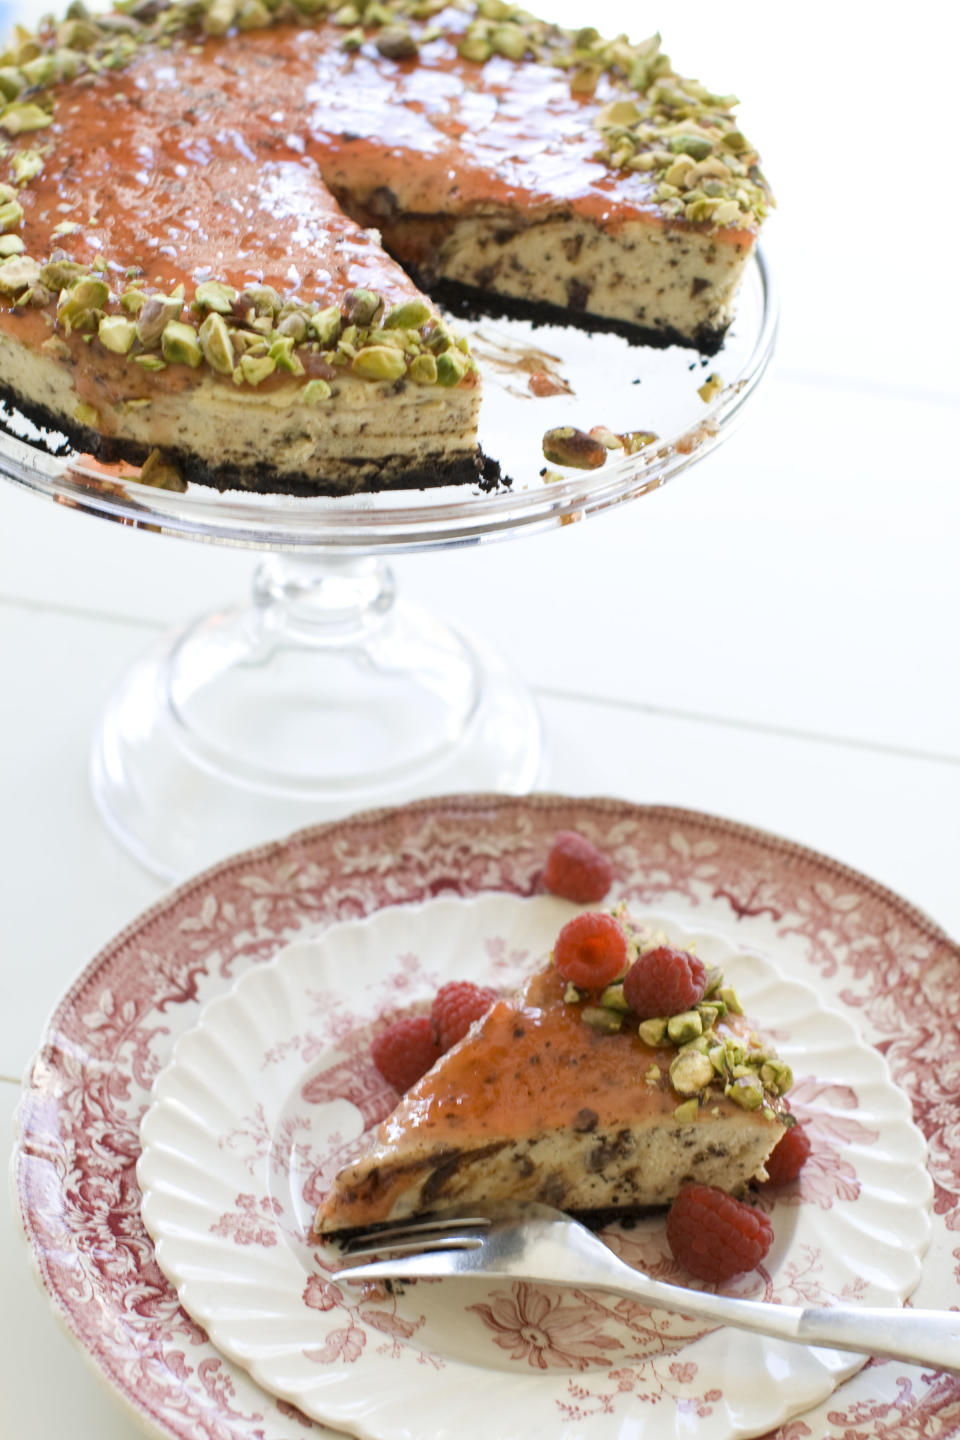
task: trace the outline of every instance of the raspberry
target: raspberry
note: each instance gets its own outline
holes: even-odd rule
[[[440,1054],[432,1020],[425,1016],[407,1017],[394,1021],[374,1039],[371,1045],[371,1056],[376,1067],[387,1082],[401,1092],[410,1088],[430,1069]]]
[[[667,1238],[674,1257],[690,1274],[707,1281],[722,1281],[757,1266],[766,1255],[773,1240],[773,1227],[768,1217],[761,1211],[732,1197],[719,1188],[690,1182],[683,1186],[672,1203],[667,1219]]]
[[[564,925],[558,935],[554,949],[554,959],[559,975],[579,987],[592,989],[604,987],[622,973],[628,959],[628,942],[623,928],[613,916],[599,912],[586,912],[575,917]]]
[[[464,1037],[472,1022],[485,1014],[498,997],[497,991],[491,988],[482,988],[469,981],[453,981],[442,986],[438,991],[432,1006],[431,1017],[443,1053]]]
[[[690,1009],[702,999],[706,982],[706,967],[694,954],[669,947],[662,946],[639,957],[630,968],[624,980],[624,996],[631,1010],[643,1019],[671,1016]]]
[[[543,881],[547,889],[555,895],[583,904],[597,903],[605,897],[612,883],[613,873],[609,860],[591,843],[575,831],[562,831],[557,834],[548,856],[543,873]]]
[[[812,1148],[810,1140],[802,1124],[795,1124],[787,1131],[774,1148],[765,1163],[769,1183],[776,1185],[784,1184],[796,1179]]]

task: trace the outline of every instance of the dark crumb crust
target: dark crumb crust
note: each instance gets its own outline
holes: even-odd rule
[[[525,320],[535,326],[555,326],[572,328],[589,333],[611,333],[619,335],[632,345],[663,349],[673,346],[696,350],[703,356],[714,356],[722,348],[727,329],[700,327],[692,338],[671,327],[654,328],[592,314],[588,311],[495,293],[459,282],[434,277],[407,265],[407,273],[435,302],[457,318],[473,321],[501,318]]]
[[[592,1231],[599,1231],[615,1223],[626,1229],[633,1228],[643,1217],[666,1213],[669,1205],[608,1207],[586,1210],[567,1210],[562,1212]],[[340,1248],[361,1237],[374,1236],[381,1232],[402,1229],[408,1224],[412,1228],[427,1224],[434,1219],[447,1223],[457,1219],[457,1212],[448,1209],[419,1214],[409,1222],[393,1220],[366,1226],[346,1228],[334,1232],[317,1234],[321,1243]],[[461,1214],[482,1212],[483,1206],[462,1210]]]
[[[354,487],[297,479],[262,462],[245,473],[232,466],[210,466],[188,451],[164,448],[164,456],[176,464],[184,480],[223,491],[282,494],[303,497],[336,496],[400,489],[424,489],[455,485],[474,485],[485,492],[512,482],[502,474],[499,463],[478,449],[451,460],[438,457],[436,461],[410,467],[399,454],[396,473],[377,476],[375,484],[362,480],[362,472],[372,464],[368,458],[341,458],[340,464],[356,465],[359,483]],[[76,452],[91,455],[105,465],[123,461],[137,466],[145,462],[151,448],[134,441],[106,436],[19,395],[14,388],[0,381],[0,399],[36,426],[65,435]],[[0,427],[20,439],[4,417],[0,413]],[[62,454],[63,446],[48,445],[52,452]]]

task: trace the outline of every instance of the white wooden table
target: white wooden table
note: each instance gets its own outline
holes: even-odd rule
[[[783,324],[777,364],[740,431],[723,449],[661,491],[612,515],[515,543],[400,560],[396,566],[404,591],[498,646],[535,688],[549,737],[549,788],[690,806],[772,829],[840,858],[906,895],[952,933],[960,934],[960,645],[960,487],[955,247],[944,215],[953,183],[938,134],[949,134],[957,24],[924,3],[893,25],[875,8],[868,29],[861,7],[806,5],[801,20],[749,0],[735,11],[696,3],[662,16],[668,48],[690,72],[749,96],[743,125],[761,138],[781,205],[766,245],[782,290]],[[243,598],[253,557],[106,525],[0,484],[0,1102],[12,1118],[22,1077],[53,1003],[103,942],[163,892],[104,832],[87,789],[87,756],[96,716],[123,672],[158,633],[221,601]],[[65,1435],[128,1440],[138,1429],[61,1332],[34,1282],[7,1202],[0,1209],[0,1435],[49,1440]],[[921,125],[886,120],[885,94],[905,65],[916,82]],[[611,1],[590,14],[604,28],[632,28],[632,7]],[[577,6],[555,4],[554,14],[579,22]]]

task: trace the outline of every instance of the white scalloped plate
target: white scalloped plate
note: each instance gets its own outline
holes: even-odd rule
[[[198,1024],[180,1038],[142,1125],[139,1171],[145,1225],[183,1306],[221,1349],[268,1390],[315,1418],[377,1440],[441,1440],[477,1433],[477,1386],[483,1386],[482,1433],[499,1437],[555,1436],[573,1422],[582,1440],[643,1440],[695,1434],[702,1440],[759,1435],[824,1398],[862,1363],[855,1357],[700,1325],[594,1292],[572,1292],[515,1282],[410,1285],[400,1294],[335,1285],[336,1254],[309,1240],[314,1204],[332,1176],[395,1101],[368,1059],[370,1026],[382,1014],[429,999],[438,984],[455,977],[508,986],[537,964],[574,908],[560,900],[493,893],[389,908],[292,945],[207,1006]],[[727,1288],[788,1303],[846,1300],[897,1305],[916,1287],[930,1230],[925,1144],[878,1051],[862,1043],[846,1017],[823,1009],[813,990],[779,973],[773,960],[740,951],[720,935],[686,929],[668,915],[641,916],[725,971],[750,1012],[794,1068],[793,1109],[807,1121],[815,1147],[801,1183],[763,1201],[772,1207],[776,1241],[762,1268]],[[612,1226],[605,1237],[626,1258],[654,1273],[679,1280],[657,1216],[628,1231]]]

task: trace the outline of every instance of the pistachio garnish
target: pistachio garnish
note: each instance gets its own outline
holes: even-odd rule
[[[231,314],[238,292],[231,286],[215,280],[209,280],[200,283],[195,290],[194,304],[202,310],[216,312],[222,315]]]
[[[159,489],[181,492],[187,490],[187,485],[175,463],[167,457],[158,449],[153,449],[141,467],[138,482]]]
[[[101,418],[97,409],[89,403],[81,402],[74,408],[73,417],[77,423],[88,428],[99,429],[101,424]]]
[[[328,348],[336,343],[341,331],[342,318],[339,306],[331,305],[312,314],[307,321],[308,331],[323,348]]]
[[[332,395],[332,389],[327,381],[319,378],[310,381],[305,385],[300,393],[300,399],[304,404],[313,405],[329,399]]]
[[[552,463],[584,469],[597,469],[605,463],[608,450],[602,441],[572,426],[564,426],[549,430],[543,435],[542,448],[545,459]]]
[[[0,127],[12,136],[44,129],[53,123],[53,116],[45,111],[38,105],[32,102],[17,102],[6,106],[0,118]]]
[[[255,356],[249,352],[241,356],[240,361],[233,373],[233,379],[236,384],[241,384],[245,382],[256,387],[276,371],[276,361],[268,355]]]
[[[22,207],[16,198],[9,198],[0,203],[0,231],[4,232],[12,230],[23,220],[24,213]]]
[[[43,157],[35,151],[18,151],[12,159],[13,177],[16,183],[21,184],[25,183],[39,174],[43,167]]]
[[[197,333],[191,325],[177,320],[169,320],[161,333],[161,351],[164,359],[169,363],[182,363],[194,368],[202,364],[203,356]]]
[[[61,292],[57,310],[57,317],[64,325],[68,334],[73,330],[82,331],[97,330],[100,314],[109,296],[109,287],[103,280],[90,276],[85,276]]]
[[[375,292],[363,288],[347,291],[344,297],[344,310],[349,325],[366,326],[371,324],[382,306],[382,298]]]
[[[143,347],[149,349],[160,343],[163,332],[169,323],[179,320],[184,304],[179,297],[152,295],[145,302],[139,310],[136,323],[137,337]]]
[[[112,315],[104,315],[99,324],[98,335],[101,344],[113,353],[122,354],[128,353],[136,338],[136,326],[132,321],[122,316]]]
[[[22,255],[5,260],[0,266],[0,293],[6,296],[18,296],[38,281],[41,268],[37,262],[28,256]]]
[[[610,1009],[600,1006],[588,1006],[583,1007],[580,1013],[582,1021],[592,1028],[604,1033],[615,1033],[621,1029],[624,1018],[622,1014]]]
[[[23,240],[19,235],[9,234],[0,235],[0,258],[8,258],[23,253],[26,247]]]
[[[423,299],[416,298],[398,304],[389,311],[382,323],[385,329],[399,329],[418,330],[432,318],[432,312],[430,307]]]
[[[412,361],[409,370],[410,378],[416,383],[424,385],[433,385],[438,383],[438,363],[436,357],[429,353],[422,353],[415,356]]]
[[[723,382],[718,374],[712,373],[702,385],[698,387],[697,392],[699,396],[705,403],[709,404],[712,400],[723,388]]]
[[[440,386],[450,388],[459,384],[471,367],[471,363],[466,355],[456,346],[452,346],[436,356],[437,376],[437,382]]]
[[[641,1021],[638,1028],[639,1037],[644,1043],[652,1048],[659,1048],[665,1044],[667,1036],[667,1021],[663,1018],[656,1018]]]
[[[411,59],[417,55],[419,49],[416,39],[405,26],[395,25],[387,25],[376,37],[376,47],[380,54],[389,59],[398,60]]]
[[[709,1086],[715,1079],[714,1069],[709,1058],[692,1047],[684,1047],[677,1052],[669,1067],[669,1077],[672,1086],[678,1093],[688,1095],[698,1094]]]
[[[354,373],[373,380],[395,381],[405,374],[406,364],[404,354],[390,346],[369,346],[360,349],[352,360],[352,369]]]
[[[233,374],[235,360],[233,346],[225,321],[220,313],[214,309],[206,318],[200,328],[197,338],[204,358],[213,370],[225,374]]]
[[[681,1124],[693,1123],[697,1120],[699,1112],[699,1101],[697,1097],[693,1097],[676,1106],[673,1113],[676,1121]]]

